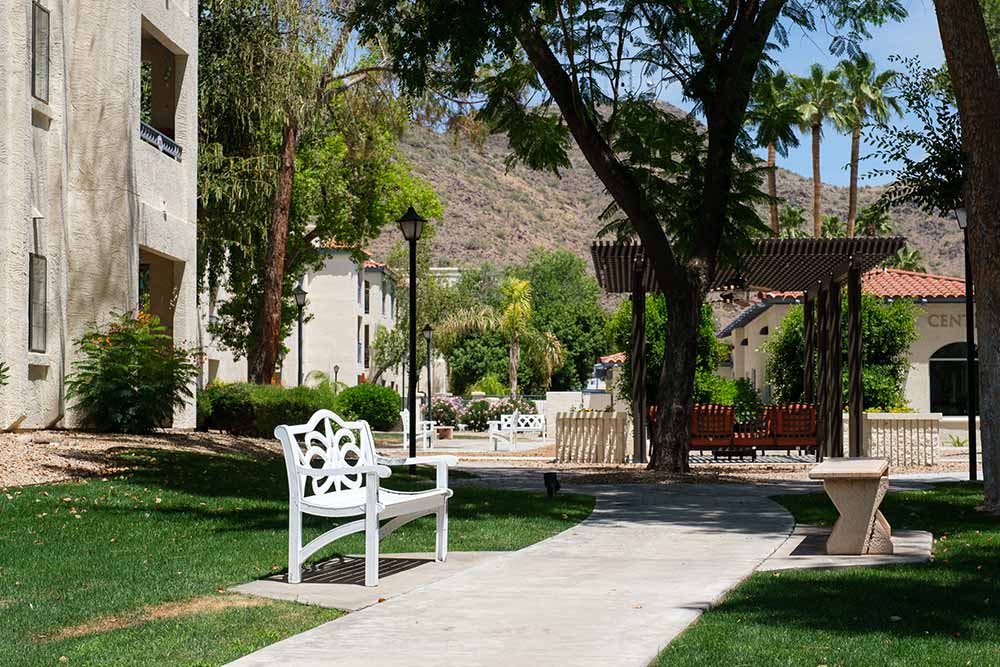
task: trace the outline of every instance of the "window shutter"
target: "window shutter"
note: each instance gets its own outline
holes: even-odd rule
[[[33,96],[45,102],[49,101],[49,54],[50,12],[36,2],[33,6],[32,19],[32,92]]]

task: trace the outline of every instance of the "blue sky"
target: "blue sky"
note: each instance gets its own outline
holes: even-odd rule
[[[942,65],[944,61],[932,0],[903,0],[909,14],[907,19],[872,30],[873,37],[863,48],[873,57],[879,70],[889,68],[888,55],[897,54],[907,57],[918,56],[926,67]],[[776,56],[779,65],[789,73],[805,75],[812,63],[819,62],[829,69],[835,66],[839,59],[829,53],[829,38],[822,32],[803,34],[801,30],[790,33],[790,46]],[[846,167],[850,154],[850,139],[828,127],[825,132],[821,155],[822,178],[825,183],[847,186],[849,177]],[[798,148],[791,151],[788,158],[779,158],[779,165],[807,177],[811,176],[811,152],[808,138],[804,137]],[[682,101],[676,86],[664,93],[665,100],[683,108],[690,108],[689,104]],[[876,179],[866,179],[861,184],[875,184],[881,182]],[[863,177],[868,169],[862,161],[861,172]],[[866,152],[862,145],[862,156]]]

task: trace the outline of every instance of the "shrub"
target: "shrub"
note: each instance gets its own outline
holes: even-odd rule
[[[337,397],[338,413],[346,419],[362,419],[367,421],[373,429],[382,431],[391,429],[398,421],[401,402],[400,395],[389,387],[372,384],[361,384],[341,391]]]
[[[480,399],[468,403],[462,417],[462,422],[468,425],[469,429],[473,431],[483,431],[487,430],[489,420],[493,419],[493,413],[491,404],[488,401]]]
[[[336,398],[331,389],[324,387],[311,388],[307,387],[284,388],[279,386],[235,383],[211,386],[202,393],[211,408],[210,419],[211,426],[235,435],[245,435],[264,438],[271,438],[276,427],[283,424],[299,424],[307,422],[314,413],[321,409],[335,410]]]
[[[515,410],[522,414],[535,414],[537,409],[533,401],[523,398],[512,399],[508,397],[499,400],[492,403],[491,408],[491,420],[499,420],[501,415],[506,414],[512,414]]]
[[[481,392],[489,396],[502,396],[510,392],[508,388],[500,381],[496,375],[492,374],[488,374],[476,382],[470,387],[470,391],[475,392]]]
[[[196,417],[197,418],[196,427],[198,431],[206,431],[212,428],[212,413],[213,409],[212,402],[212,395],[208,390],[203,390],[198,393],[196,408],[197,412]]]
[[[432,405],[432,415],[433,419],[438,425],[449,426],[455,426],[458,419],[459,411],[452,402],[441,400],[435,400]]]
[[[175,344],[156,316],[141,311],[134,315],[130,313],[117,315],[110,324],[84,333],[75,343],[82,359],[73,363],[73,370],[67,378],[67,396],[83,414],[90,425],[101,431],[129,433],[147,433],[156,428],[169,425],[174,411],[194,396],[190,386],[198,373],[193,350]]]

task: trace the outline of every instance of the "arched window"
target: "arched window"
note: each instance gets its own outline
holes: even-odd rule
[[[929,362],[930,394],[930,407],[932,412],[940,412],[946,415],[966,415],[968,399],[968,379],[966,365],[966,342],[957,342],[943,346],[932,355]],[[976,361],[974,372],[978,372],[978,360]]]
[[[769,327],[765,326],[759,330],[759,335],[764,336],[770,335],[769,334]]]

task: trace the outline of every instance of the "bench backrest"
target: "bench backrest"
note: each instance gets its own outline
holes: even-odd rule
[[[541,430],[544,426],[544,415],[538,414],[525,414],[523,415],[518,415],[517,424],[517,429],[536,430]]]
[[[282,425],[275,428],[275,436],[281,441],[288,475],[290,497],[301,499],[307,495],[315,495],[338,492],[345,489],[355,489],[363,486],[364,476],[360,474],[334,475],[326,477],[314,477],[301,474],[297,468],[315,468],[352,467],[376,464],[376,455],[370,427],[365,420],[345,421],[330,410],[319,410],[310,419],[308,423],[294,426]]]
[[[810,437],[817,435],[817,424],[816,407],[811,404],[787,404],[776,406],[777,419],[776,434],[780,437]]]
[[[699,404],[692,407],[690,427],[690,435],[694,437],[727,437],[732,435],[733,429],[735,412],[733,407],[713,404]]]

